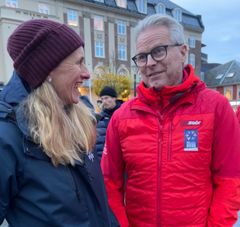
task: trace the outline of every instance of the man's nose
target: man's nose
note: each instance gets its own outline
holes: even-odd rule
[[[157,62],[152,58],[151,54],[148,54],[147,58],[147,62],[146,66],[151,66],[156,64]]]

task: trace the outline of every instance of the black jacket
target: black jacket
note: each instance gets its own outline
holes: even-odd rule
[[[87,227],[96,227],[119,226],[114,216],[108,206],[103,180],[98,159],[95,152],[90,155],[84,157],[84,164],[77,162],[75,166],[67,165],[61,165],[54,167],[49,158],[38,144],[33,143],[29,135],[26,119],[17,104],[27,96],[27,92],[18,76],[14,75],[10,82],[1,93],[0,114],[0,218],[0,225],[5,218],[11,227],[25,227],[29,226],[38,227],[74,227],[78,226]],[[14,107],[12,110],[8,104]]]
[[[105,142],[106,133],[107,127],[111,118],[111,117],[116,110],[122,105],[123,101],[121,100],[116,100],[116,106],[112,109],[103,109],[103,110],[100,115],[102,115],[101,116],[98,122],[97,127],[97,133],[96,148],[98,157],[101,159],[104,146]]]

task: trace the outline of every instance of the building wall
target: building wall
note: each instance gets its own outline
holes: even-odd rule
[[[114,12],[110,10],[93,3],[83,1],[79,1],[75,3],[59,0],[50,0],[46,1],[34,0],[23,0],[19,1],[18,8],[9,8],[5,7],[5,1],[0,0],[0,70],[1,74],[0,77],[0,81],[7,82],[12,74],[12,62],[6,50],[7,40],[14,29],[22,22],[30,19],[43,18],[48,18],[60,22],[67,23],[67,9],[73,9],[78,11],[78,27],[70,26],[83,37],[85,41],[85,57],[87,66],[92,74],[95,67],[100,64],[109,65],[114,65],[116,72],[119,67],[126,67],[133,77],[136,70],[131,58],[135,53],[135,48],[134,27],[141,16],[130,13],[123,14],[121,10],[114,10]],[[96,31],[94,31],[93,20],[94,15],[99,15],[104,17],[104,27],[103,38],[105,42],[105,58],[99,58],[95,57],[94,41],[96,37]],[[121,39],[121,40],[127,44],[127,61],[122,61],[118,60],[117,46],[120,38],[117,33],[117,27],[116,23],[117,19],[126,21],[127,25],[127,35]],[[196,73],[200,72],[201,33],[185,30],[186,41],[191,36],[196,37],[196,49],[190,49],[190,52],[195,54],[196,58]],[[38,3],[46,3],[49,7],[50,15],[42,14],[38,12]],[[137,77],[137,81],[140,81],[139,77]]]

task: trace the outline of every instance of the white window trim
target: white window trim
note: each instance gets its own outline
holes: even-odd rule
[[[39,3],[38,6],[38,12],[40,13],[49,15],[50,13],[49,5],[48,5],[44,3]]]
[[[101,58],[105,58],[105,51],[104,48],[105,50],[104,42],[99,40],[96,40],[95,43],[95,57]],[[99,55],[97,49],[101,50],[99,49],[101,49],[102,55],[100,53]]]
[[[18,8],[18,0],[6,0],[5,3],[5,4],[7,7]]]
[[[176,8],[174,9],[173,10],[173,16],[178,22],[182,22],[182,10],[180,8]]]
[[[141,13],[147,14],[147,0],[137,0],[137,3],[138,11]]]
[[[95,15],[94,16],[94,26],[94,30],[99,31],[104,31],[104,20],[103,16]],[[100,27],[96,26],[98,25],[96,24],[95,23],[97,23],[101,26]]]
[[[79,21],[78,20],[78,14],[77,10],[72,9],[68,9],[67,12],[67,24],[71,26],[78,26]]]
[[[158,3],[155,7],[156,13],[162,14],[166,14],[166,8],[164,4],[160,3]]]
[[[118,59],[124,61],[128,60],[127,59],[127,49],[126,45],[122,44],[118,44]]]
[[[189,62],[195,69],[196,63],[196,59],[195,54],[191,53],[189,55]]]
[[[117,6],[123,8],[127,8],[127,0],[116,0],[116,2]]]
[[[191,48],[195,48],[196,46],[196,38],[194,36],[190,36],[188,40],[189,42],[189,47]]]
[[[117,22],[117,29],[118,35],[126,35],[126,31],[127,25],[126,27],[126,22],[120,20],[118,21]]]

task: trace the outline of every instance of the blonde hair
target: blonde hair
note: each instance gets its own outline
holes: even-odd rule
[[[60,163],[64,165],[69,164],[74,165],[75,160],[83,161],[82,158],[83,154],[89,154],[94,146],[96,137],[95,119],[90,110],[81,102],[72,105],[64,106],[63,103],[56,93],[51,84],[46,80],[42,85],[32,92],[23,103],[22,106],[27,117],[30,134],[34,142],[43,147],[43,151],[51,158],[52,163],[56,166]]]

